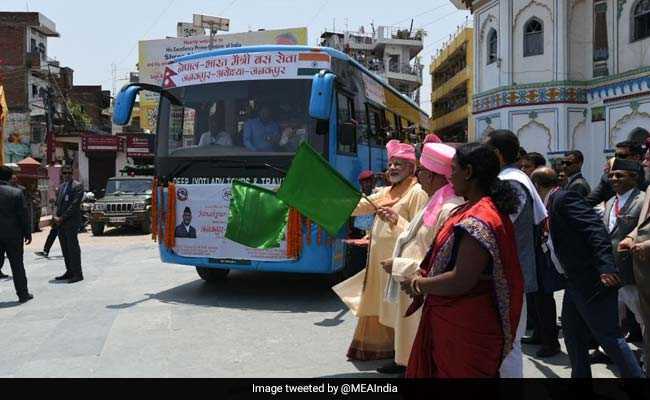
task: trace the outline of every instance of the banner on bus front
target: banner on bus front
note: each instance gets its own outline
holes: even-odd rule
[[[239,81],[281,79],[296,79],[301,78],[310,79],[319,71],[331,68],[331,60],[329,54],[322,52],[296,51],[273,51],[271,52],[243,53],[201,58],[194,60],[173,63],[166,67],[163,78],[163,87],[166,89],[203,84]]]
[[[279,248],[265,250],[250,248],[229,240],[225,238],[228,220],[232,188],[232,184],[217,184],[213,185],[176,185],[176,223],[175,229],[176,245],[173,252],[184,257],[259,261],[288,261],[286,237],[282,242]],[[279,185],[259,185],[265,188],[273,190],[277,189]]]

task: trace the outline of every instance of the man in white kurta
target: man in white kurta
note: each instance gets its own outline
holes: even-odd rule
[[[403,230],[396,243],[392,258],[381,262],[385,272],[392,275],[386,291],[386,300],[396,306],[395,321],[379,321],[383,324],[388,322],[394,329],[394,338],[395,362],[380,368],[378,371],[384,373],[401,373],[408,364],[410,354],[417,331],[421,314],[421,310],[408,317],[404,317],[412,299],[404,292],[400,290],[399,283],[404,278],[412,276],[417,273],[421,263],[429,250],[439,229],[453,210],[465,201],[456,195],[447,179],[451,174],[451,162],[455,154],[453,147],[440,143],[429,143],[424,145],[417,175],[419,184],[430,197],[429,202],[410,223],[390,210],[380,210],[380,214],[387,213],[386,218],[395,222]]]
[[[353,360],[363,360],[392,359],[394,354],[393,332],[390,326],[382,325],[380,321],[394,321],[396,317],[396,307],[392,304],[384,301],[384,294],[390,277],[382,271],[380,262],[391,257],[397,238],[401,232],[400,227],[390,223],[380,217],[375,219],[371,232],[367,268],[358,275],[332,288],[351,309],[359,319],[347,357]],[[406,221],[411,221],[427,202],[428,196],[421,188],[414,176],[416,161],[415,150],[413,146],[394,140],[387,144],[389,160],[389,176],[391,186],[383,188],[366,199],[362,199],[353,214],[354,216],[372,214],[382,207],[390,207]]]

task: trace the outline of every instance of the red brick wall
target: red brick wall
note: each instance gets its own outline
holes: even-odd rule
[[[0,70],[4,83],[8,105],[11,111],[25,111],[27,108],[28,97],[27,88],[27,75],[25,59],[26,55],[26,45],[25,41],[26,27],[18,25],[0,25]]]
[[[24,65],[27,51],[26,46],[26,27],[23,25],[2,25],[0,22],[0,58],[2,61],[1,65],[6,66],[13,66]]]

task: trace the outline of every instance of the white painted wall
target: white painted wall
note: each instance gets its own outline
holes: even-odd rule
[[[86,191],[89,187],[89,160],[85,152],[81,151],[78,153],[79,171],[79,181],[83,186]]]
[[[554,11],[553,1],[549,0],[538,0],[533,2],[522,1],[518,1],[514,9],[512,58],[513,56],[513,80],[518,84],[522,84],[540,82],[546,82],[554,80],[556,58],[555,53],[556,44],[554,40],[555,20],[553,15]],[[544,54],[538,56],[524,57],[524,26],[533,16],[543,22],[544,34]]]
[[[592,54],[592,50],[591,46],[593,34],[592,23],[593,14],[591,6],[591,1],[581,0],[570,0],[567,8],[568,16],[568,40],[569,78],[571,80],[584,80],[591,79],[593,74],[591,60]]]
[[[505,67],[504,57],[503,36],[499,25],[500,17],[500,10],[498,1],[496,4],[483,10],[475,14],[475,30],[477,37],[478,46],[475,46],[475,93],[479,93],[494,89],[500,86],[500,69]],[[501,61],[487,65],[487,57],[488,53],[487,44],[488,34],[491,29],[496,29],[499,38],[498,47],[498,53]]]
[[[632,10],[637,4],[639,0],[627,0],[624,5],[621,15],[617,22],[616,41],[618,45],[618,61],[617,65],[618,73],[621,73],[640,68],[650,66],[650,38],[637,41],[632,41]]]

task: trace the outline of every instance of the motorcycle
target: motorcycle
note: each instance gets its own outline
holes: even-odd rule
[[[96,202],[95,194],[92,192],[85,192],[81,204],[81,221],[79,233],[87,232],[87,228],[90,222],[90,218],[92,209],[92,205]]]

